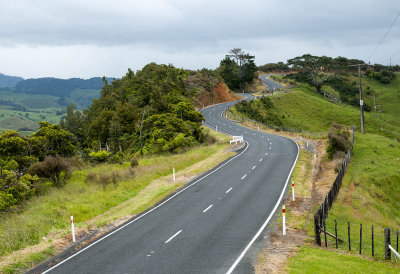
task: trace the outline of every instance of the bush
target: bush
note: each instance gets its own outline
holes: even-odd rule
[[[122,164],[124,159],[124,156],[122,152],[119,152],[110,157],[109,162],[115,164]]]
[[[22,201],[27,199],[35,193],[34,183],[38,180],[37,176],[25,175],[18,179],[15,172],[6,170],[1,173],[0,178],[0,210],[4,210],[9,208],[14,205]]]
[[[60,187],[66,184],[65,180],[70,174],[70,169],[71,165],[68,159],[62,157],[58,155],[54,156],[47,156],[44,161],[36,163],[31,166],[28,171],[29,174],[36,175],[40,177],[50,179],[56,186]]]
[[[139,165],[139,163],[137,159],[138,158],[132,158],[130,164],[131,167],[134,168]]]
[[[329,144],[327,148],[328,157],[329,159],[333,159],[334,155],[338,152],[342,151],[342,152],[346,153],[351,146],[350,137],[349,131],[342,125],[334,123],[332,126],[328,135],[328,144]]]
[[[96,152],[91,152],[89,155],[89,156],[91,160],[96,162],[99,163],[106,161],[109,156],[111,153],[108,152],[104,150]]]

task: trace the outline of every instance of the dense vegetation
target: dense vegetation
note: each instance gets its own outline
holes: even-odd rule
[[[220,66],[218,69],[219,73],[225,82],[231,89],[236,90],[243,89],[244,83],[251,83],[254,79],[257,68],[254,62],[255,57],[243,52],[240,48],[235,48],[230,51],[228,55],[220,62]]]
[[[121,163],[126,159],[132,158],[131,167],[137,166],[136,156],[152,153],[178,152],[203,142],[208,138],[201,128],[202,114],[196,111],[193,104],[199,87],[212,90],[219,81],[215,73],[209,71],[191,72],[176,68],[171,65],[159,65],[151,63],[136,73],[130,70],[123,78],[109,83],[105,78],[99,99],[95,99],[90,107],[81,112],[73,104],[69,106],[60,126],[41,121],[39,130],[27,138],[14,131],[7,131],[0,135],[0,153],[2,160],[0,167],[2,172],[0,177],[2,201],[0,209],[6,209],[30,197],[35,191],[39,177],[48,179],[56,186],[63,186],[69,174],[71,163],[85,161],[95,163],[109,162],[114,163]],[[191,76],[190,86],[186,79]]]

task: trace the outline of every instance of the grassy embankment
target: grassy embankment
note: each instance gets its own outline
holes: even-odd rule
[[[129,170],[129,163],[118,165],[102,165],[94,167],[87,167],[74,171],[66,186],[59,188],[48,187],[42,190],[41,196],[35,197],[12,212],[6,212],[0,213],[0,254],[1,258],[0,271],[12,273],[26,269],[56,253],[55,244],[58,240],[69,236],[69,218],[73,214],[77,230],[98,229],[122,217],[133,216],[152,206],[172,192],[180,188],[190,179],[210,169],[235,153],[227,151],[228,137],[218,133],[209,133],[217,138],[217,143],[210,145],[203,145],[180,154],[145,157],[139,160],[139,166],[134,169],[134,175]],[[122,178],[118,183],[105,186],[84,180],[90,172],[100,176],[113,172]],[[177,182],[173,184],[171,175],[173,166],[177,172]],[[26,248],[26,252],[18,252],[21,248]]]
[[[400,82],[398,78],[394,82],[388,85],[384,85],[372,80],[364,81],[376,91],[382,91],[377,100],[382,104],[387,106],[382,122],[372,113],[365,113],[366,129],[367,134],[363,135],[358,130],[356,134],[354,153],[337,200],[334,205],[327,221],[327,231],[334,232],[334,219],[338,220],[340,237],[347,240],[347,221],[351,222],[352,240],[352,251],[358,254],[360,222],[364,225],[363,236],[363,255],[371,253],[371,225],[375,224],[375,259],[382,259],[383,253],[383,227],[389,227],[399,230],[400,217],[399,213],[400,205],[398,198],[400,194],[400,143],[394,140],[397,136],[386,132],[382,132],[380,128],[396,129],[400,121],[398,120],[400,101]],[[325,136],[330,127],[334,122],[350,126],[359,124],[359,108],[342,104],[336,105],[328,102],[315,93],[312,88],[302,85],[292,89],[293,92],[270,97],[274,106],[269,110],[264,109],[259,101],[253,103],[255,108],[265,117],[272,113],[278,117],[283,126],[301,130],[305,137],[318,137]],[[301,250],[299,254],[289,261],[289,272],[296,272],[296,269],[318,269],[321,260],[307,260],[306,255],[315,256],[325,254],[322,260],[331,262],[320,270],[340,272],[347,272],[351,263],[356,271],[368,270],[369,265],[373,266],[369,260],[351,257],[347,259],[329,251],[323,251],[317,248],[307,247]],[[309,214],[305,214],[292,223],[295,227],[308,230],[309,235],[313,237],[313,225]],[[299,184],[300,189],[298,195],[306,198],[310,196],[307,188],[308,184]],[[244,115],[233,108],[231,115],[237,119],[242,119]],[[348,244],[342,244],[341,249],[346,250]],[[290,209],[287,217],[290,221]],[[332,256],[332,260],[327,260],[328,256]],[[380,263],[378,267],[387,267]],[[333,247],[334,241],[328,244]],[[299,164],[303,159],[301,154]]]

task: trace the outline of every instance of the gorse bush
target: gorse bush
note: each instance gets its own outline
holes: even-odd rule
[[[32,196],[35,192],[34,184],[37,182],[38,178],[37,176],[32,176],[28,174],[18,178],[14,171],[6,170],[2,170],[0,177],[0,210],[4,210],[9,208]]]

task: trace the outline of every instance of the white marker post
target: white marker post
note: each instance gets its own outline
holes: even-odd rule
[[[259,124],[258,126],[258,132],[260,129]]]
[[[295,201],[295,197],[294,186],[294,181],[292,181],[292,200]]]
[[[176,182],[175,173],[175,168],[173,168],[173,182]]]
[[[216,131],[218,131],[217,126],[216,124]]]
[[[75,242],[75,236],[74,223],[73,216],[71,216],[71,224],[72,238],[73,242]]]
[[[306,144],[306,145],[308,149],[308,140]]]
[[[283,216],[282,214],[283,218],[283,235],[286,235],[286,231],[285,220],[285,205],[283,205],[282,208],[282,212]]]

